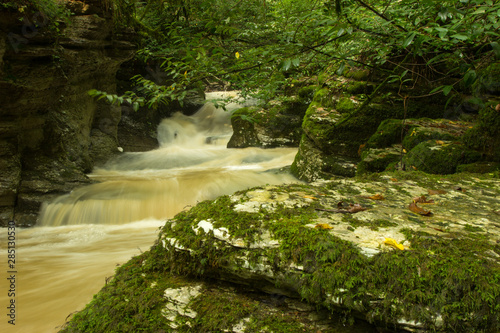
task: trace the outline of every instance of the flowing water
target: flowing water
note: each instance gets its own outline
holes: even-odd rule
[[[70,313],[81,310],[104,285],[107,277],[112,275],[117,264],[121,264],[152,245],[164,220],[173,216],[180,211],[201,201],[250,187],[265,184],[274,184],[297,181],[292,176],[277,170],[292,163],[296,150],[286,148],[262,150],[254,148],[240,149],[227,149],[226,145],[232,132],[230,125],[230,114],[207,104],[194,115],[190,117],[179,114],[164,120],[158,128],[159,149],[142,153],[125,153],[89,175],[96,183],[73,191],[42,207],[39,226],[33,228],[16,230],[16,326],[7,323],[8,288],[7,269],[2,267],[1,291],[0,298],[1,310],[0,332],[56,332]],[[7,229],[2,229],[0,237],[2,253],[6,253],[7,241]]]

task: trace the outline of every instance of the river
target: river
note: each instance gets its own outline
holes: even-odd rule
[[[4,291],[8,290],[7,267],[2,267],[0,303],[3,309],[0,332],[42,333],[58,331],[68,315],[83,308],[104,285],[107,277],[112,276],[117,265],[128,261],[131,257],[149,249],[157,236],[158,229],[166,219],[198,202],[257,185],[286,183],[297,181],[293,176],[277,170],[292,163],[297,150],[290,148],[268,149],[249,148],[243,149],[227,149],[226,145],[232,132],[230,124],[230,113],[208,104],[190,118],[179,113],[163,121],[158,128],[159,149],[141,153],[125,153],[88,175],[98,183],[80,188],[43,206],[37,227],[16,230],[16,325],[7,324],[6,307],[10,299]],[[0,235],[1,253],[6,253],[7,233],[6,228]],[[215,94],[208,97],[215,98],[220,95]],[[230,105],[233,110],[237,105]]]

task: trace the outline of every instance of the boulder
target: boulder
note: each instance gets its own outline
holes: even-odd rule
[[[385,331],[490,332],[499,331],[500,277],[500,226],[498,222],[500,199],[500,181],[492,176],[430,176],[420,172],[395,172],[364,179],[346,179],[255,188],[200,203],[166,222],[155,245],[145,254],[135,258],[118,270],[113,282],[104,288],[85,309],[71,320],[65,332],[91,331],[92,325],[122,325],[120,331],[174,331],[225,331],[229,332],[286,331],[272,328],[270,320],[280,318],[291,325],[288,331],[335,330],[332,322],[321,320],[322,328],[309,318],[325,318],[323,313],[341,313],[352,321],[357,317]],[[253,297],[283,305],[278,312],[253,301]],[[269,311],[266,316],[260,317],[254,307],[262,307]],[[294,308],[300,309],[293,320],[286,314]],[[218,310],[226,304],[225,312]],[[217,280],[217,288],[210,284]]]

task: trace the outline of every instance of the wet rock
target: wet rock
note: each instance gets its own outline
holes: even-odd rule
[[[133,259],[118,271],[113,283],[105,287],[83,311],[75,316],[64,332],[73,332],[76,327],[91,329],[94,324],[119,326],[120,331],[172,329],[179,331],[217,331],[240,332],[266,330],[272,331],[275,324],[290,331],[343,331],[334,320],[339,310],[352,318],[362,318],[374,326],[358,323],[366,333],[378,327],[387,332],[403,330],[448,332],[451,328],[463,331],[498,331],[500,315],[494,310],[499,301],[500,287],[494,278],[500,273],[500,226],[496,209],[500,203],[500,180],[487,176],[475,177],[463,175],[430,176],[417,172],[408,173],[398,172],[369,178],[331,180],[313,183],[258,187],[198,204],[167,222],[160,233],[158,241],[149,252]],[[417,202],[433,213],[429,217],[416,214],[407,206],[423,196],[428,198]],[[146,306],[153,311],[147,321],[140,318]],[[113,308],[134,309],[109,315]],[[363,210],[348,210],[358,204]]]
[[[297,147],[299,143],[301,134],[301,126],[303,113],[297,112],[297,108],[284,103],[276,103],[268,107],[249,107],[240,109],[235,111],[231,119],[233,130],[233,134],[228,144],[228,148],[260,147],[265,148],[288,147]]]
[[[40,17],[40,13],[31,13],[27,8],[25,12],[9,12],[7,7],[1,11],[0,55],[2,64],[0,125],[1,131],[0,140],[10,147],[0,145],[0,155],[2,150],[8,151],[8,163],[0,166],[3,202],[0,214],[0,225],[5,225],[10,219],[23,220],[22,225],[34,225],[41,202],[48,199],[52,193],[68,190],[86,180],[84,174],[92,169],[94,163],[99,162],[111,152],[117,152],[117,125],[120,119],[120,110],[101,102],[97,102],[86,93],[91,89],[97,89],[111,93],[116,92],[115,74],[122,63],[134,55],[134,45],[113,33],[113,21],[108,10],[98,1],[67,1],[69,8],[75,12],[68,17],[69,22],[60,24],[57,37],[49,27],[49,19]],[[39,25],[28,33],[22,23],[38,17]],[[41,181],[49,184],[54,181],[54,189],[42,190],[36,185]]]

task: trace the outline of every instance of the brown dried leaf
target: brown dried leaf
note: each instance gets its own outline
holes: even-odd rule
[[[379,194],[375,194],[375,195],[368,197],[367,197],[368,199],[377,200],[385,200],[385,197],[383,195]]]
[[[428,194],[430,195],[443,194],[447,193],[446,191],[442,190],[428,190]]]
[[[356,213],[358,212],[367,210],[368,208],[363,207],[359,204],[353,204],[355,205],[351,205],[351,206],[347,211],[350,213]]]
[[[427,200],[427,199],[423,194],[422,196],[414,198],[413,197],[413,202],[416,203],[425,203],[423,204],[430,203],[434,203],[434,200],[430,199],[431,200]]]
[[[419,208],[415,202],[411,202],[413,203],[410,203],[409,208],[411,211],[420,215],[427,216],[431,216],[432,214],[432,212],[426,210],[420,207]]]

